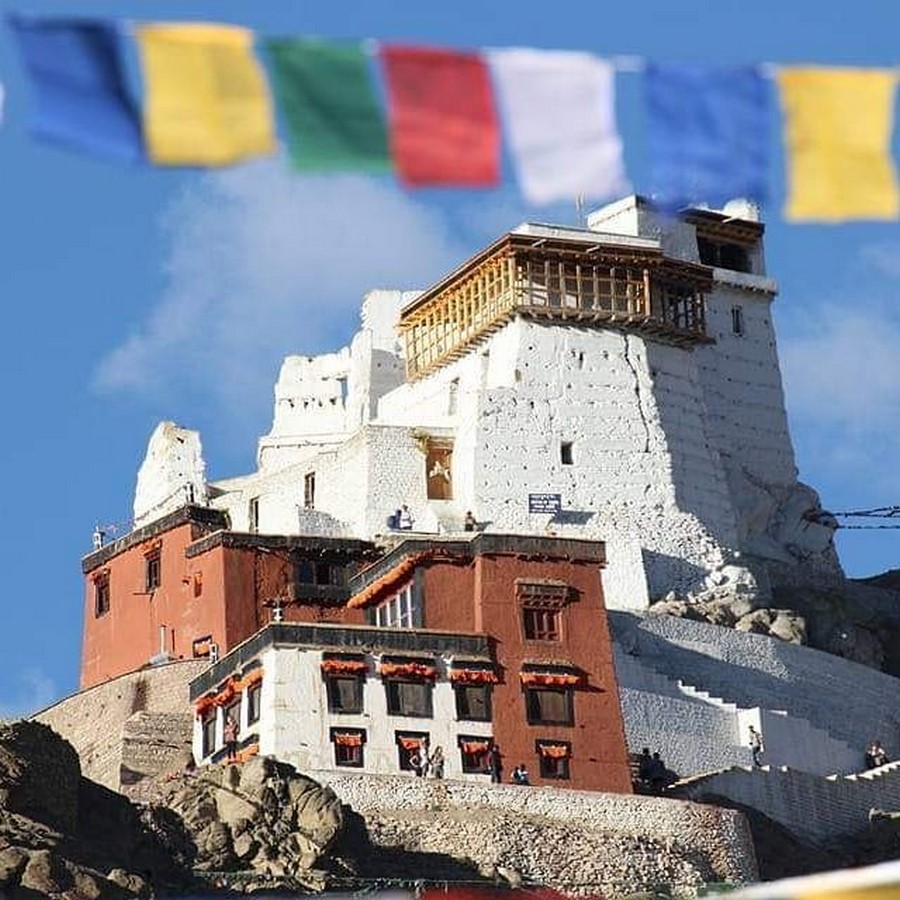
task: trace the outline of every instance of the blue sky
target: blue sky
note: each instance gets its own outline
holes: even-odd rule
[[[210,478],[226,477],[252,468],[257,437],[270,428],[272,388],[283,355],[342,346],[356,327],[360,296],[368,287],[422,287],[496,235],[525,219],[574,223],[570,205],[530,210],[511,186],[485,193],[403,192],[388,179],[297,177],[278,158],[217,173],[157,170],[107,164],[38,143],[27,135],[28,88],[7,31],[0,32],[0,78],[8,94],[0,133],[0,285],[5,321],[0,336],[4,428],[0,451],[5,500],[0,536],[7,576],[0,630],[0,715],[28,711],[76,689],[82,612],[81,556],[89,550],[93,525],[128,522],[136,473],[155,423],[164,418],[201,430]],[[590,50],[602,55],[636,55],[660,61],[751,62],[894,65],[900,57],[900,4],[725,0],[646,0],[630,3],[456,0],[452,3],[368,0],[307,4],[276,0],[128,4],[94,0],[30,0],[26,7],[0,0],[2,10],[154,19],[209,19],[244,24],[264,33],[377,38],[465,47],[513,45]],[[782,284],[775,315],[800,476],[820,490],[825,506],[839,511],[900,503],[898,470],[900,383],[900,224],[788,225],[780,218],[783,188],[779,150],[772,169],[773,197],[766,211],[768,271]],[[899,531],[855,531],[840,535],[841,556],[850,575],[865,575],[898,565]],[[639,75],[620,75],[618,104],[629,172],[638,190],[645,186]]]

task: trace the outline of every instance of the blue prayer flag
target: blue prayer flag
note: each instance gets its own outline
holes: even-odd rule
[[[11,16],[9,21],[34,88],[35,102],[31,128],[37,136],[62,143],[103,157],[132,161],[144,159],[139,112],[128,91],[120,50],[120,36],[115,24],[97,21],[31,18]]]
[[[650,65],[645,71],[645,95],[648,117],[648,140],[653,196],[662,208],[672,209],[698,203],[720,206],[730,199],[743,198],[761,202],[765,199],[768,170],[768,147],[767,134],[771,98],[768,85],[755,67],[721,68],[690,65]]]

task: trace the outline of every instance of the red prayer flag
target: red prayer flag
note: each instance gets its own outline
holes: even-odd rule
[[[401,180],[409,186],[442,185],[490,186],[500,181],[500,131],[488,67],[479,55],[449,50],[394,46],[381,48],[387,87],[392,152]]]

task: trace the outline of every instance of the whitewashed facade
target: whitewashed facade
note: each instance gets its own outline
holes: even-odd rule
[[[273,534],[310,534],[372,538],[387,532],[390,515],[407,503],[420,533],[460,531],[468,511],[485,531],[552,534],[606,541],[609,560],[603,583],[608,608],[639,610],[666,592],[693,593],[725,585],[752,592],[760,588],[757,577],[766,559],[834,574],[840,570],[832,544],[833,524],[822,514],[815,491],[799,483],[786,416],[770,307],[778,286],[766,275],[761,239],[747,248],[742,270],[712,267],[713,290],[706,296],[706,332],[713,342],[681,347],[626,329],[514,317],[456,357],[415,381],[407,381],[396,326],[401,310],[419,295],[394,291],[371,292],[363,304],[362,329],[346,349],[316,358],[288,357],[277,382],[273,429],[259,441],[257,472],[208,485],[209,503],[228,512],[233,529]],[[525,225],[513,232],[539,241],[554,235],[587,247],[660,248],[667,257],[696,263],[702,259],[695,221],[666,222],[633,196],[591,215],[587,230]],[[561,494],[562,513],[529,513],[528,494]],[[166,495],[172,474],[161,473],[166,489],[142,491],[150,499]],[[746,217],[752,227],[753,210],[738,209],[718,223]],[[443,495],[432,488],[442,474],[448,486]]]
[[[440,746],[444,756],[444,777],[478,781],[487,779],[483,765],[476,772],[464,770],[464,751],[487,745],[493,734],[489,706],[486,718],[476,720],[460,717],[450,672],[454,667],[478,665],[483,671],[490,667],[485,637],[423,631],[297,624],[269,626],[226,656],[192,684],[191,695],[195,702],[194,757],[203,764],[224,759],[223,725],[228,709],[239,710],[238,757],[259,753],[291,764],[305,774],[334,771],[416,775],[408,765],[414,742],[426,737],[430,755]],[[354,711],[338,712],[329,690],[329,662],[358,664],[358,674],[342,677],[360,682],[360,702]],[[420,684],[428,699],[428,715],[397,714],[389,708],[388,682]],[[388,659],[396,665],[410,664],[435,668],[434,676],[422,678],[389,677],[383,674]],[[248,698],[251,690],[259,690],[258,704]],[[323,647],[309,643],[317,638],[328,641]],[[470,751],[468,769],[479,758]],[[242,690],[242,682],[249,680],[253,686]],[[232,697],[228,684],[238,687]]]

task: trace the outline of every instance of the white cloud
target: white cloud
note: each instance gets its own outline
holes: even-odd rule
[[[270,403],[271,388],[281,357],[288,353],[316,353],[342,346],[358,327],[358,310],[364,291],[374,287],[415,288],[425,286],[466,257],[469,248],[449,237],[441,213],[385,182],[357,176],[301,177],[289,171],[283,161],[269,161],[197,178],[169,211],[164,224],[170,248],[167,266],[169,285],[144,323],[104,359],[96,372],[95,385],[102,390],[135,392],[151,396],[192,395],[204,402],[212,401],[226,415],[237,416]]]
[[[780,341],[780,355],[789,411],[796,426],[795,435],[804,446],[806,457],[821,473],[854,484],[856,495],[881,496],[886,504],[900,492],[900,473],[893,462],[900,453],[900,356],[896,349],[900,340],[900,315],[890,304],[870,296],[853,304],[822,304],[815,309],[814,317],[789,325]]]
[[[28,716],[52,703],[59,696],[54,683],[44,672],[35,668],[30,668],[22,671],[12,684],[7,683],[5,687],[13,690],[0,698],[0,719],[12,719]]]
[[[893,279],[900,278],[900,243],[888,241],[870,244],[861,248],[860,255],[864,264],[877,273]]]

